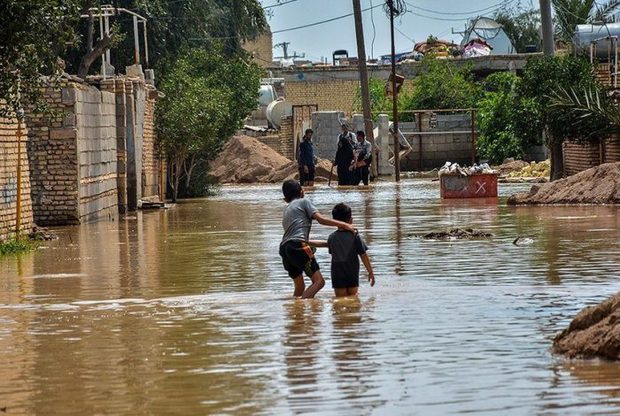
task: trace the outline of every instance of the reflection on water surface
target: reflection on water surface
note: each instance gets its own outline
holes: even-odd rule
[[[292,284],[281,267],[277,252],[281,231],[282,202],[278,187],[229,187],[214,199],[180,203],[172,210],[140,213],[129,219],[58,230],[60,238],[30,255],[2,259],[0,265],[0,405],[9,414],[309,414],[583,414],[620,412],[620,365],[602,362],[569,362],[549,355],[551,339],[579,309],[618,291],[620,252],[620,218],[617,207],[509,208],[495,200],[439,202],[437,184],[427,181],[407,181],[399,185],[383,183],[369,190],[339,191],[323,187],[306,194],[326,214],[336,202],[345,201],[353,206],[354,220],[369,245],[378,281],[373,289],[363,280],[359,298],[335,300],[328,285],[314,301],[291,300]],[[420,240],[412,235],[452,227],[473,227],[494,233],[491,240],[441,242]],[[331,229],[314,225],[313,237],[325,239]],[[320,250],[317,259],[328,275],[329,254]],[[528,244],[514,245],[515,237],[528,238]],[[503,196],[522,187],[502,188]]]

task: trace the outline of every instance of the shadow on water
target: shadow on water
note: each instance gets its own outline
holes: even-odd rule
[[[352,205],[354,221],[368,243],[377,278],[374,289],[361,277],[360,297],[334,300],[329,281],[329,254],[321,249],[316,256],[329,282],[314,301],[289,300],[292,286],[277,255],[281,232],[282,201],[279,186],[225,187],[216,198],[180,203],[172,210],[137,213],[117,222],[105,222],[56,230],[60,237],[34,253],[0,260],[0,405],[12,414],[292,414],[413,414],[484,414],[570,414],[619,413],[620,365],[615,363],[566,361],[550,354],[551,339],[582,308],[616,292],[620,260],[620,218],[618,207],[565,207],[509,208],[502,202],[520,186],[501,187],[499,200],[440,201],[436,182],[407,180],[399,185],[383,182],[365,190],[317,187],[306,195],[327,216],[338,201]],[[480,229],[494,234],[489,240],[428,242],[412,235],[457,227]],[[324,240],[332,230],[314,224],[311,236]]]

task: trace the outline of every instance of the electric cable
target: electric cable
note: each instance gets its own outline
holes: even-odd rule
[[[328,19],[308,24],[295,27],[272,31],[272,34],[275,34],[302,29],[319,25],[331,22],[352,16],[355,13],[349,13],[347,14]],[[372,9],[369,7],[361,10],[363,12],[367,11]],[[372,7],[372,8],[376,8],[382,5],[376,5]]]

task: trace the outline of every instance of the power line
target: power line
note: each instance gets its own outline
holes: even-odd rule
[[[349,13],[347,14],[328,19],[300,26],[284,29],[271,32],[274,34],[281,33],[291,31],[302,29],[319,25],[349,17],[353,15],[353,13]],[[366,8],[361,10],[364,12],[382,6],[381,4]]]
[[[282,6],[299,1],[300,0],[289,0],[287,1],[267,6],[264,6],[263,9],[269,9]]]
[[[511,0],[507,2],[503,1],[488,7],[482,9],[465,12],[444,12],[428,9],[408,3],[407,3],[409,7],[420,10],[426,12],[441,15],[452,16],[467,15],[471,15],[475,14],[489,11],[493,9],[504,7],[508,6],[509,4],[514,2],[516,0]]]
[[[372,0],[370,0],[370,14],[372,27],[373,31],[373,35],[371,43],[371,58],[375,59],[374,58],[374,45],[376,37],[376,28],[374,20],[373,5]]]

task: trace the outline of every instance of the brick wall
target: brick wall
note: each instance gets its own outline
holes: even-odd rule
[[[17,135],[17,119],[0,118],[0,234],[0,239],[4,239],[13,234],[16,226],[17,176],[17,162],[18,158]],[[29,232],[33,224],[33,218],[30,191],[31,185],[29,175],[30,171],[27,153],[27,145],[28,137],[25,128],[22,133],[21,150],[21,225],[20,229],[24,232]]]
[[[156,196],[160,194],[160,160],[156,145],[155,118],[155,108],[157,96],[157,92],[154,87],[147,85],[146,96],[143,135],[142,172],[142,194],[143,198]]]
[[[64,80],[60,88],[46,91],[45,96],[50,111],[49,115],[27,113],[26,121],[29,133],[28,148],[28,155],[30,162],[31,195],[35,222],[39,225],[56,225],[75,224],[79,223],[79,168],[77,152],[77,143],[76,116],[73,107],[75,103],[75,94],[71,92],[74,87],[68,81]]]
[[[285,83],[285,92],[286,100],[294,105],[318,104],[318,111],[343,111],[346,115],[350,117],[356,105],[355,103],[359,86],[359,80],[322,80],[324,81],[292,82]]]
[[[272,35],[271,31],[268,27],[265,32],[252,41],[249,41],[243,44],[243,48],[251,54],[257,64],[265,68],[272,66],[273,56]]]
[[[620,162],[620,136],[614,135],[606,141],[602,149],[596,144],[582,144],[567,142],[563,143],[564,159],[564,176],[570,176],[598,165],[602,163]]]
[[[280,141],[279,153],[288,158],[294,161],[294,152],[295,150],[294,145],[293,130],[292,117],[286,117],[281,119],[281,125],[279,133]]]

